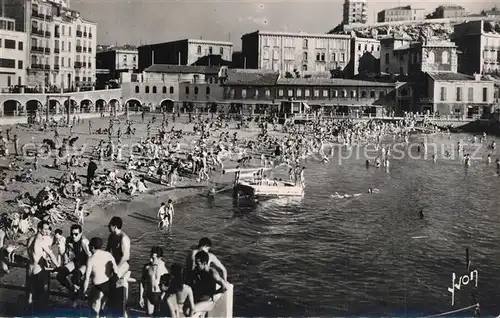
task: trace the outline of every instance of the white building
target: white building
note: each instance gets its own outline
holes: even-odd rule
[[[19,32],[15,31],[15,21],[12,19],[4,18],[0,18],[0,87],[2,91],[6,91],[16,85],[25,85],[26,70],[27,42],[27,34],[23,32]]]
[[[367,5],[367,0],[345,0],[343,7],[343,24],[347,25],[352,24],[364,24],[368,22]]]

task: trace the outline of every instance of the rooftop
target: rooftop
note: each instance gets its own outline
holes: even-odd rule
[[[446,72],[427,72],[427,73],[430,77],[436,81],[471,81],[475,80],[475,77],[473,76],[460,73]]]
[[[140,46],[140,47],[144,47],[159,46],[167,44],[174,43],[184,42],[196,44],[207,44],[220,45],[224,45],[233,46],[232,42],[221,41],[217,41],[208,39],[181,39],[177,40],[169,41],[164,42],[148,44]]]
[[[150,66],[144,70],[145,72],[156,73],[173,73],[190,74],[194,73],[203,74],[218,74],[219,68],[214,67],[202,66],[175,65],[159,64],[155,64]]]
[[[369,81],[360,80],[342,79],[335,78],[331,79],[327,78],[280,78],[277,82],[277,84],[282,85],[296,85],[305,86],[309,85],[322,86],[347,86],[345,87],[354,86],[362,86],[371,87],[375,86],[382,87],[394,87],[394,83],[383,82]]]
[[[237,69],[227,69],[227,79],[225,83],[227,85],[258,85],[262,86],[275,85],[277,81],[279,76],[279,72],[274,72],[259,70]]]
[[[249,33],[243,35],[242,38],[246,36],[257,34],[263,35],[278,36],[300,37],[314,37],[331,38],[333,39],[338,38],[342,38],[349,39],[351,35],[333,34],[314,33],[298,32],[278,32],[272,31],[258,30],[253,32]]]
[[[465,8],[461,6],[457,5],[442,5],[437,8],[440,9],[438,8],[442,9],[452,9],[465,10]]]
[[[424,10],[426,9],[416,8],[412,8],[411,4],[406,6],[400,6],[388,9],[386,9],[386,11],[389,10]]]

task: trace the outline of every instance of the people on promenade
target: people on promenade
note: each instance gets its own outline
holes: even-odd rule
[[[146,306],[148,315],[159,314],[161,296],[160,279],[163,275],[168,273],[168,270],[162,258],[163,256],[163,250],[160,246],[155,246],[151,249],[150,258],[151,256],[150,262],[144,265],[141,277],[140,283],[139,304],[142,309]]]

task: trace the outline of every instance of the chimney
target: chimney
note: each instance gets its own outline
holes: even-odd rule
[[[474,77],[475,81],[480,81],[482,77],[483,76],[479,73],[474,73]]]

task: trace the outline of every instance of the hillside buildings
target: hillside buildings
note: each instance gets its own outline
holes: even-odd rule
[[[354,24],[364,24],[368,22],[367,4],[367,0],[345,0],[343,6],[343,19],[342,23],[345,25]]]
[[[408,21],[425,20],[425,9],[414,8],[410,5],[406,6],[402,6],[383,10],[377,13],[377,22],[395,22]]]
[[[233,45],[231,42],[217,41],[198,39],[185,39],[183,40],[140,46],[138,49],[139,69],[141,71],[154,64],[187,65],[193,65],[200,59],[206,56],[215,55],[220,55],[221,58],[228,61],[232,61]]]
[[[466,16],[467,14],[466,10],[462,6],[456,5],[442,5],[437,7],[433,13],[429,16],[429,18],[436,19],[449,19],[460,18]]]

